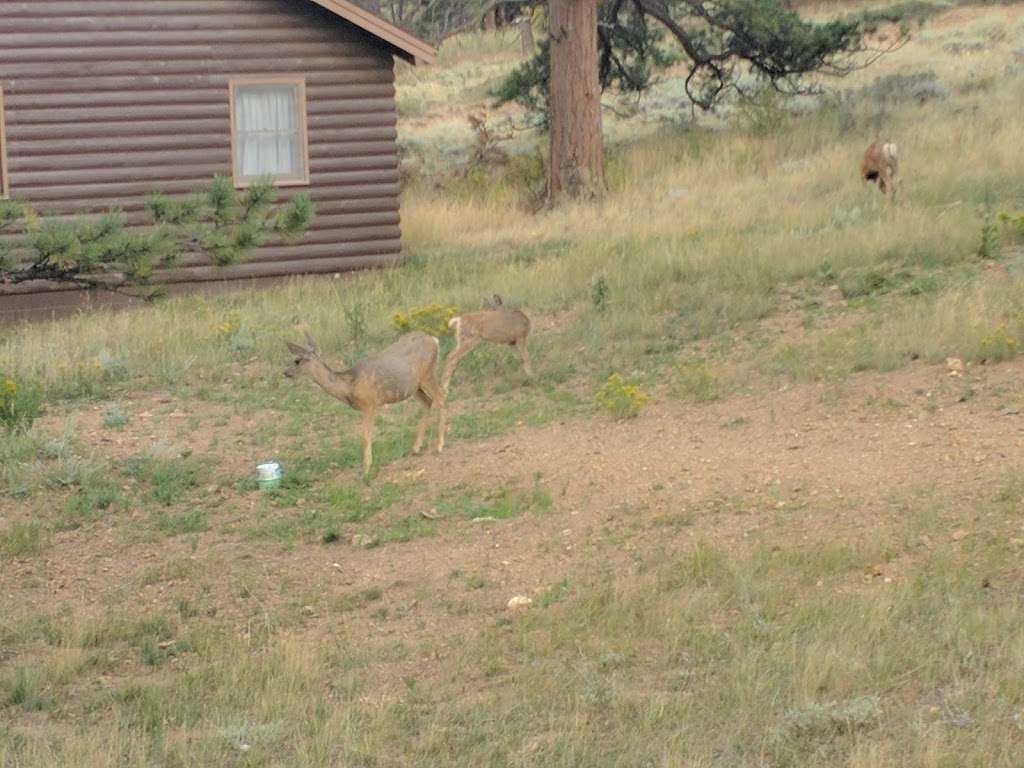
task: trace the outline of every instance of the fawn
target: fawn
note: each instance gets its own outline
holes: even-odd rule
[[[480,343],[484,341],[514,346],[521,357],[526,375],[533,377],[528,351],[527,340],[531,326],[529,318],[520,310],[504,308],[502,298],[496,294],[485,302],[487,309],[468,313],[454,318],[449,322],[449,326],[455,330],[456,347],[448,356],[442,378],[441,387],[447,394],[453,373],[460,360]]]
[[[385,349],[367,357],[346,370],[334,370],[321,359],[318,347],[307,332],[305,347],[290,342],[286,345],[296,358],[284,373],[289,379],[304,373],[329,394],[362,412],[363,462],[364,476],[368,476],[372,465],[372,440],[376,413],[383,406],[405,400],[415,395],[423,405],[413,448],[414,453],[420,453],[431,411],[436,408],[438,412],[437,452],[443,451],[445,430],[444,393],[433,378],[439,349],[438,339],[421,332],[413,332],[404,335]]]
[[[896,194],[900,182],[896,143],[876,141],[867,148],[863,157],[861,167],[861,176],[866,181],[876,181],[880,190],[890,203],[894,203]]]

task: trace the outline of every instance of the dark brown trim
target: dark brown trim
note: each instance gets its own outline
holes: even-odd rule
[[[236,90],[238,86],[265,85],[287,85],[295,87],[298,112],[299,131],[302,139],[302,149],[301,153],[302,171],[301,176],[276,176],[272,184],[276,187],[310,186],[309,136],[308,131],[308,109],[305,78],[296,76],[279,76],[277,77],[238,77],[229,79],[229,100],[232,164],[232,171],[234,186],[239,189],[247,188],[257,181],[257,178],[244,176],[240,173],[238,165],[236,113]]]
[[[395,47],[399,51],[402,58],[414,64],[432,64],[436,62],[437,52],[432,46],[395,26],[373,13],[365,10],[347,0],[311,0],[321,6]]]

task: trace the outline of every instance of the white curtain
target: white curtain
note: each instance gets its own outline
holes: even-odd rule
[[[235,119],[237,136],[238,170],[243,177],[256,177],[265,175],[284,176],[303,176],[302,139],[298,114],[298,87],[290,85],[246,85],[236,87]]]

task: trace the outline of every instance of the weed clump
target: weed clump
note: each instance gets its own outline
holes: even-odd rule
[[[607,280],[602,274],[594,280],[591,287],[591,298],[592,304],[595,310],[600,313],[605,312],[608,307],[610,298],[610,288]]]
[[[674,382],[674,389],[678,395],[696,402],[710,402],[719,398],[719,389],[716,377],[706,362],[681,363],[677,369],[677,376]]]
[[[436,337],[450,335],[452,332],[448,324],[457,314],[457,308],[434,303],[424,306],[411,308],[406,312],[399,312],[394,315],[391,322],[393,328],[399,332],[420,331]]]
[[[595,395],[595,400],[617,419],[624,419],[636,417],[650,398],[638,385],[625,381],[619,374],[613,373]]]
[[[978,252],[979,257],[992,260],[998,259],[1001,253],[1001,243],[1000,230],[994,214],[992,205],[990,200],[986,200],[982,208],[982,220],[981,235]]]
[[[234,309],[225,313],[216,327],[218,338],[225,346],[234,352],[242,354],[250,352],[255,346],[256,341],[254,335],[244,324],[240,310]]]
[[[0,427],[10,434],[23,433],[28,431],[41,412],[42,402],[42,396],[40,388],[29,382],[16,379],[11,376],[0,374]]]
[[[126,411],[118,404],[112,404],[105,412],[103,418],[103,427],[109,429],[123,429],[129,422],[129,417]]]
[[[876,696],[870,695],[839,702],[813,703],[804,707],[790,709],[785,712],[781,722],[772,733],[772,741],[779,743],[790,741],[813,741],[831,738],[844,733],[849,733],[874,726],[881,720],[883,714],[880,699]]]
[[[1014,358],[1018,354],[1017,335],[1005,324],[1000,324],[994,328],[980,340],[980,350],[982,359],[987,362],[1003,362]]]

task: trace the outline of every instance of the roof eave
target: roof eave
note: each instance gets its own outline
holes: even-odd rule
[[[370,34],[385,42],[394,49],[396,55],[414,65],[432,64],[436,62],[437,52],[431,45],[374,14],[346,0],[311,0],[316,4],[334,13],[340,17],[361,28]]]

